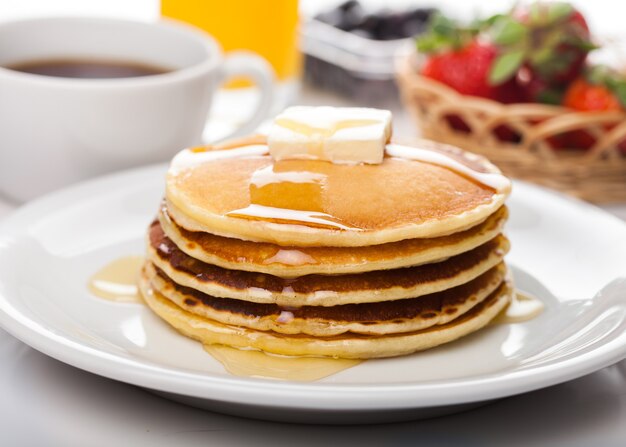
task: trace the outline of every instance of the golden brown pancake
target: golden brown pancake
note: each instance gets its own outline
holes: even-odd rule
[[[486,298],[501,284],[506,274],[506,267],[502,263],[470,282],[444,291],[420,297],[398,301],[387,301],[363,304],[352,304],[327,307],[314,306],[292,307],[282,307],[275,304],[262,304],[227,298],[217,298],[175,283],[160,270],[148,262],[144,268],[144,273],[150,282],[152,288],[186,311],[225,324],[265,331],[269,330],[286,334],[306,334],[314,336],[328,336],[351,332],[365,334],[387,334],[420,330],[436,325],[445,324],[465,313]]]
[[[148,259],[177,283],[217,297],[232,298],[260,303],[276,303],[289,306],[313,305],[318,306],[332,306],[340,304],[376,302],[411,298],[447,289],[470,281],[501,262],[509,247],[508,239],[501,235],[474,249],[440,262],[398,269],[343,275],[308,275],[296,278],[282,278],[266,274],[226,269],[199,261],[182,252],[163,232],[158,222],[154,222],[149,230]]]
[[[382,164],[345,165],[313,160],[272,160],[263,136],[256,136],[228,145],[182,151],[174,158],[167,175],[165,199],[157,219],[147,233],[147,257],[140,279],[140,288],[148,307],[182,334],[208,344],[218,344],[285,355],[326,356],[358,359],[403,355],[449,342],[484,327],[511,301],[512,287],[503,258],[510,246],[502,230],[509,213],[503,204],[510,191],[510,182],[488,160],[452,147],[422,140],[413,148],[388,143]]]
[[[452,169],[430,163],[389,156],[380,165],[340,165],[316,160],[284,160],[275,162],[267,155],[252,155],[224,157],[225,152],[236,154],[236,150],[222,151],[219,158],[203,163],[170,169],[167,177],[166,194],[168,211],[178,225],[190,231],[200,231],[233,238],[295,246],[360,246],[375,245],[407,239],[447,235],[475,226],[501,207],[510,189],[509,185],[500,192]],[[459,150],[432,144],[425,149],[451,153],[466,166],[489,175],[499,175],[499,170],[486,160]],[[243,217],[251,205],[281,212],[269,220]],[[298,177],[295,181],[273,183],[267,176]],[[258,176],[262,177],[260,183],[255,180]]]
[[[314,337],[306,335],[290,335],[280,334],[273,331],[259,331],[239,326],[225,325],[213,320],[185,311],[153,289],[144,274],[140,282],[140,288],[146,302],[154,312],[184,335],[195,339],[205,344],[219,344],[248,349],[256,349],[276,354],[302,356],[325,356],[345,358],[373,358],[403,355],[440,345],[457,339],[483,327],[490,321],[510,302],[512,290],[510,285],[506,280],[486,299],[461,316],[444,325],[434,326],[424,330],[390,335],[375,336],[350,333],[329,337]]]
[[[182,251],[199,260],[225,268],[265,273],[282,277],[294,277],[312,274],[340,274],[399,268],[434,262],[468,251],[492,239],[500,233],[508,216],[508,210],[503,206],[483,222],[467,230],[435,238],[412,239],[380,245],[357,247],[310,247],[280,246],[269,243],[255,242],[223,237],[203,232],[191,232],[180,227],[169,217],[166,206],[162,206],[158,217],[164,232]]]

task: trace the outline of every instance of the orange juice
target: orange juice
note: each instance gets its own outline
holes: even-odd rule
[[[226,52],[233,50],[250,50],[262,56],[272,65],[279,81],[286,81],[298,76],[300,68],[300,60],[297,48],[298,1],[296,0],[162,0],[161,9],[163,16],[185,21],[206,31],[218,40]]]

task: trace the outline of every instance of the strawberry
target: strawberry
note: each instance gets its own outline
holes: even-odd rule
[[[565,93],[563,101],[563,105],[570,108],[581,111],[600,111],[623,110],[622,105],[616,95],[604,85],[598,84],[593,84],[581,77],[575,80],[569,87]]]
[[[421,69],[421,74],[447,85],[462,94],[486,98],[505,103],[521,102],[523,98],[522,92],[513,79],[496,86],[488,81],[493,62],[499,54],[496,46],[476,39],[481,27],[461,27],[455,22],[441,15],[435,15],[430,23],[430,31],[419,38],[417,42],[418,51],[428,55]],[[460,132],[467,133],[471,132],[470,126],[459,116],[453,114],[445,117],[450,127]],[[519,135],[504,125],[495,130],[496,136],[501,140],[510,142],[519,140]]]
[[[531,40],[527,58],[528,67],[549,84],[565,84],[570,82],[580,75],[589,51],[595,47],[590,40],[590,33],[588,25],[582,13],[566,3],[556,2],[539,2],[515,9],[513,15],[519,22],[528,28]]]
[[[504,103],[512,103],[521,102],[523,98],[521,91],[512,80],[502,85],[497,86],[491,85],[488,81],[488,73],[497,54],[494,46],[473,41],[469,45],[456,51],[436,55],[428,59],[422,67],[422,74],[450,86],[461,94],[488,98]],[[494,131],[499,140],[510,142],[519,141],[519,136],[506,126],[501,126]],[[472,131],[460,117],[455,115],[447,116],[447,121],[452,128],[465,133]]]
[[[578,111],[586,112],[601,111],[626,111],[626,79],[607,68],[602,66],[598,66],[588,70],[585,77],[580,77],[570,84],[563,97],[563,105]],[[588,149],[592,147],[595,142],[594,138],[586,131],[581,130],[566,133],[566,145],[571,148]],[[626,140],[618,145],[622,153],[626,154]]]
[[[434,55],[425,61],[421,73],[425,76],[432,78],[449,86],[462,94],[494,99],[497,97],[497,88],[488,83],[488,74],[493,61],[497,55],[497,49],[491,45],[472,41],[468,45],[452,51]]]
[[[482,26],[464,27],[441,15],[435,15],[431,21],[429,31],[417,40],[417,46],[420,53],[428,55],[421,69],[421,74],[447,85],[462,94],[487,98],[506,103],[519,102],[522,98],[521,91],[517,88],[513,80],[496,84],[490,82],[489,77],[494,60],[498,57],[498,49],[492,44],[482,41],[477,38]]]
[[[495,84],[503,82],[512,76],[516,78],[516,83],[525,91],[525,101],[558,104],[560,100],[565,86],[580,74],[585,64],[588,52],[595,48],[591,41],[588,25],[583,15],[569,4],[558,2],[537,2],[529,5],[517,7],[511,14],[495,16],[489,20],[490,24],[488,31],[494,44],[498,46],[499,56],[494,63],[490,76],[491,83]]]

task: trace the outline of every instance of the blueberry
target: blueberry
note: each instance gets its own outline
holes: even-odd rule
[[[349,0],[341,4],[335,8],[338,10],[343,12],[347,12],[355,8],[363,9],[360,3],[356,0]]]
[[[338,27],[342,20],[343,14],[339,11],[334,9],[329,11],[321,13],[315,16],[315,19],[334,27]]]
[[[436,10],[432,8],[417,8],[401,12],[394,12],[387,9],[380,10],[376,13],[366,13],[362,5],[356,0],[349,0],[330,10],[317,15],[316,19],[335,27],[368,38],[379,40],[389,40],[410,37],[424,31],[430,18]]]

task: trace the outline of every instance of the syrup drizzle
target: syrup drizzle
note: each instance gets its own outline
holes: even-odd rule
[[[228,212],[226,216],[256,220],[266,220],[277,223],[289,223],[321,228],[346,230],[356,228],[345,225],[337,218],[325,212],[324,201],[324,190],[327,179],[327,175],[319,168],[323,165],[309,163],[309,170],[295,169],[290,161],[276,161],[275,163],[259,169],[253,173],[249,186],[250,198],[250,205],[244,208]]]
[[[492,324],[508,324],[525,322],[533,319],[542,313],[545,307],[542,301],[538,298],[524,292],[516,290],[513,295],[511,302],[503,311],[492,320]]]
[[[466,165],[443,153],[427,149],[396,144],[386,144],[385,149],[386,155],[394,157],[434,164],[466,176],[479,183],[501,192],[510,188],[511,182],[507,177],[499,173],[491,172],[480,172]],[[182,170],[215,160],[269,155],[269,147],[257,136],[246,142],[245,139],[238,148],[231,145],[217,146],[210,151],[205,147],[197,147],[183,150],[174,157],[170,166],[170,173],[175,175]],[[377,120],[347,120],[336,123],[330,129],[324,128],[318,128],[287,119],[279,119],[274,123],[311,137],[317,135],[327,137],[342,129],[378,124]]]
[[[249,183],[250,206],[225,213],[230,217],[266,221],[277,223],[303,225],[311,227],[335,230],[360,230],[360,228],[349,225],[327,212],[324,207],[324,191],[328,176],[324,167],[327,163],[310,163],[304,168],[294,168],[289,160],[276,161],[254,172]],[[431,150],[394,144],[386,144],[387,156],[433,164],[449,169],[474,181],[501,193],[508,191],[511,184],[509,179],[497,172],[480,172],[456,160],[449,155]],[[174,156],[169,173],[175,175],[189,168],[219,159],[264,156],[269,154],[268,146],[253,139],[250,144],[225,150],[198,151],[197,149],[187,149]],[[319,128],[286,119],[280,119],[275,123],[308,135],[319,136],[320,140],[342,129],[378,124],[377,120],[349,120],[336,123],[332,128]],[[314,140],[318,137],[310,137]]]
[[[275,355],[253,350],[243,350],[221,345],[204,345],[205,351],[211,355],[223,365],[225,369],[233,375],[299,381],[314,381],[324,378],[361,363],[361,360],[312,357],[299,357]],[[93,275],[88,282],[88,289],[97,297],[110,301],[122,303],[126,302],[143,303],[137,284],[144,258],[140,256],[126,256],[117,259],[106,265]],[[286,324],[294,314],[286,309],[280,316]]]
[[[456,160],[442,153],[431,150],[394,144],[388,144],[386,147],[386,152],[389,156],[424,162],[437,165],[451,170],[457,173],[465,176],[481,184],[489,187],[493,189],[497,192],[503,192],[509,189],[511,185],[510,180],[502,174],[493,172],[479,172]]]
[[[143,256],[127,256],[115,260],[105,266],[98,271],[89,279],[88,288],[92,294],[100,298],[117,302],[132,302],[139,303],[143,302],[137,286],[140,268],[144,261]]]
[[[329,376],[362,363],[362,360],[334,358],[285,356],[267,353],[261,351],[240,349],[222,345],[204,345],[205,351],[219,361],[229,373],[239,376],[299,381],[315,381]],[[142,256],[125,256],[108,264],[92,276],[88,284],[89,290],[98,297],[115,302],[134,302],[143,303],[136,284],[141,266],[144,261]],[[536,317],[542,312],[544,305],[538,298],[516,291],[512,303],[494,319],[491,324],[506,324],[524,322]],[[286,306],[280,317],[287,323],[293,315]],[[283,293],[288,294],[290,287],[286,287]]]
[[[173,175],[177,175],[182,171],[201,165],[208,162],[225,159],[259,156],[267,155],[269,151],[266,144],[252,144],[231,149],[206,150],[204,147],[185,149],[176,154],[172,160],[169,169],[168,174]]]
[[[266,378],[299,381],[312,381],[321,379],[357,365],[362,362],[361,360],[313,357],[298,357],[270,354],[255,350],[244,350],[222,345],[211,345],[205,344],[204,349],[224,366],[227,371],[234,375],[248,377]]]
[[[325,173],[313,171],[291,171],[287,168],[281,168],[282,161],[276,161],[273,165],[262,168],[253,174],[250,185],[251,205],[243,209],[231,211],[228,216],[258,220],[267,220],[286,223],[299,223],[323,228],[338,229],[354,229],[343,224],[321,209],[325,179]],[[388,143],[385,148],[387,156],[433,164],[449,169],[499,193],[509,191],[511,184],[510,180],[498,172],[480,172],[443,153],[427,149]],[[194,148],[181,151],[173,159],[168,174],[176,175],[185,170],[205,163],[221,159],[265,156],[269,154],[269,147],[255,139],[249,144],[234,148],[211,150]],[[379,123],[374,120],[353,120],[337,123],[330,129],[313,127],[286,119],[282,119],[275,122],[280,125],[289,126],[306,134],[325,136],[342,129],[369,125]]]

